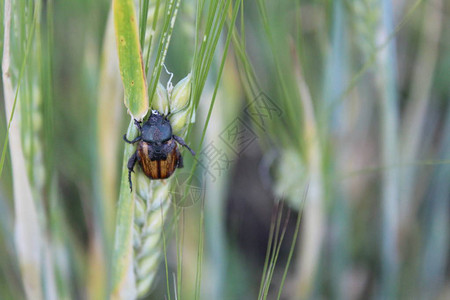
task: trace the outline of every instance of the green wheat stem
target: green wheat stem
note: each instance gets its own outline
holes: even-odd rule
[[[276,221],[276,217],[277,215],[275,210],[272,210],[272,215],[269,232],[269,237],[267,242],[265,259],[263,267],[263,271],[261,277],[260,283],[260,287],[257,299],[261,299],[262,295],[264,291],[264,286],[266,279],[267,270],[268,270],[270,256],[272,252],[273,239],[275,230]]]
[[[167,5],[167,10],[165,21],[163,26],[161,39],[158,47],[157,54],[155,61],[155,65],[152,74],[151,79],[148,90],[148,94],[150,98],[150,107],[152,104],[153,98],[156,91],[157,84],[158,84],[162,68],[165,60],[172,35],[173,30],[176,20],[179,7],[181,0],[168,0]]]
[[[284,285],[291,262],[294,252],[297,241],[298,235],[303,214],[303,209],[307,198],[308,192],[308,184],[303,195],[303,201],[301,201],[301,204],[295,227],[295,230],[292,239],[291,245],[286,264],[283,274],[278,292],[277,298],[278,300],[281,298],[281,294],[283,290]]]
[[[231,24],[227,37],[226,43],[225,44],[224,51],[219,69],[218,76],[211,101],[204,127],[203,128],[201,139],[199,143],[198,149],[201,149],[205,138],[207,128],[209,124],[217,93],[221,77],[227,56],[228,50],[232,35],[234,31],[234,24],[236,20],[238,13],[240,5],[242,2],[241,0],[234,8]],[[191,174],[188,180],[188,184],[192,181],[192,177],[198,165],[198,160],[195,160],[191,170]],[[186,190],[185,193],[186,195]],[[183,200],[184,202],[184,197]]]
[[[152,24],[151,29],[151,33],[147,48],[146,56],[145,73],[146,74],[148,74],[149,65],[150,59],[152,52],[151,53],[153,39],[156,33],[156,29],[157,23],[159,19],[160,14],[159,13],[161,0],[156,0],[155,7],[155,12],[154,12]]]
[[[279,257],[281,246],[283,242],[286,233],[287,227],[290,217],[290,211],[288,211],[288,214],[285,221],[282,229],[281,234],[278,240],[275,252],[269,268],[269,275],[267,279],[265,295],[264,293],[264,299],[267,299],[268,294],[270,286],[270,282],[272,282],[273,277],[276,265]],[[282,215],[283,214],[280,214],[280,219]]]

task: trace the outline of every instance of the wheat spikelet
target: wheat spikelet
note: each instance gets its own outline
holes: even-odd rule
[[[18,108],[15,113],[15,118],[20,127],[23,148],[23,152],[26,162],[27,173],[33,189],[33,197],[42,195],[45,182],[45,169],[43,159],[43,146],[41,141],[43,128],[42,107],[42,94],[40,84],[41,80],[40,75],[40,66],[38,62],[40,50],[38,43],[37,32],[33,32],[35,36],[31,43],[28,66],[23,74],[22,83],[19,89],[17,98]],[[26,51],[20,41],[26,38],[22,34],[21,27],[26,21],[20,11],[23,8],[17,3],[13,3],[13,9],[12,14],[14,30],[12,30],[12,45],[13,51],[11,59],[10,72],[14,90],[18,89],[20,72],[18,67],[22,64],[23,57]],[[35,8],[31,6],[25,8],[31,12]],[[36,204],[41,205],[40,200]],[[34,4],[39,7],[39,3]],[[30,31],[25,34],[31,34]]]
[[[170,206],[170,202],[169,185],[167,181],[151,181],[149,184],[149,179],[143,174],[139,172],[137,179],[135,201],[134,237],[133,241],[134,255],[134,268],[137,292],[139,296],[143,296],[148,290],[153,282],[156,275],[160,260],[161,254],[161,239],[165,216]]]
[[[355,43],[362,55],[365,63],[371,56],[376,48],[376,34],[380,18],[380,6],[378,0],[347,0],[348,5],[352,14],[352,22],[355,33]]]
[[[29,98],[29,111],[27,114],[27,119],[29,119],[29,124],[22,129],[24,149],[24,155],[27,162],[27,168],[33,190],[34,197],[42,197],[44,188],[46,171],[45,170],[43,156],[43,146],[41,138],[43,127],[43,123],[41,111],[41,106],[42,98],[40,88],[34,83]],[[42,204],[42,198],[36,203],[41,206],[38,208],[43,211]],[[40,211],[41,215],[44,212]]]
[[[299,209],[301,205],[299,195],[303,195],[308,183],[308,176],[307,167],[298,150],[291,147],[286,147],[280,154],[278,164],[276,162],[274,192],[281,199],[286,199],[292,207]],[[286,176],[286,174],[290,174],[290,176]]]

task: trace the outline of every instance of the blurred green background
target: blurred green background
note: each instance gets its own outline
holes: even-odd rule
[[[204,235],[200,299],[416,299],[450,299],[450,2],[442,0],[415,1],[393,0],[252,0],[243,2],[235,25],[230,24],[231,13],[223,29],[188,141],[197,153],[199,164],[195,171],[195,187],[202,192],[183,208],[180,220],[175,226],[183,240],[178,244],[173,233],[167,236],[168,277],[165,272],[163,256],[156,281],[146,299],[165,299],[167,281],[173,298],[196,299],[195,278],[198,274],[199,232]],[[39,97],[37,104],[21,102],[28,98],[20,93],[15,117],[20,115],[21,137],[25,150],[28,177],[34,186],[43,181],[33,193],[38,209],[38,219],[49,239],[48,250],[57,289],[56,298],[44,295],[43,299],[103,299],[106,294],[114,229],[123,149],[122,135],[126,132],[129,117],[123,103],[122,88],[112,43],[106,36],[111,1],[59,0],[40,2],[39,30],[35,33],[43,45],[34,44],[26,62],[22,88],[30,99]],[[7,149],[0,184],[0,299],[26,299],[15,243],[16,230],[11,154]],[[176,83],[190,73],[195,45],[196,0],[181,2],[165,64]],[[17,84],[30,30],[33,1],[13,1],[13,23],[23,17],[26,30],[13,39],[13,86]],[[283,212],[278,232],[286,232],[272,274],[266,284],[261,283],[270,233],[278,212]],[[229,29],[234,30],[211,118],[202,147],[198,148],[219,71]],[[4,142],[9,119],[2,96],[0,138]],[[176,171],[182,186],[194,160],[185,153],[185,169]],[[179,263],[183,265],[181,290],[176,290],[174,277]],[[160,81],[165,85],[169,77],[163,70]],[[5,3],[1,1],[1,16],[4,23]],[[270,286],[266,297],[257,294]],[[298,218],[302,218],[297,236],[296,230]],[[33,95],[34,83],[41,92]],[[33,79],[31,74],[39,74],[39,80]]]

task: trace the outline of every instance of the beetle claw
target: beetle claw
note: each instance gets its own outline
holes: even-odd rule
[[[139,130],[142,131],[142,129],[141,125],[142,121],[137,121],[139,120],[134,119],[134,123],[136,127],[138,127]]]
[[[132,193],[132,185],[131,176],[131,172],[130,170],[128,176],[130,188],[130,193]]]

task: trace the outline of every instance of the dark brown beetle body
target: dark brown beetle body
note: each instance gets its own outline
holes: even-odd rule
[[[130,190],[132,189],[131,174],[134,170],[134,165],[138,162],[142,169],[145,175],[151,179],[164,179],[169,177],[174,173],[175,169],[183,167],[183,159],[177,147],[177,143],[189,149],[193,156],[196,153],[186,144],[182,138],[172,134],[172,128],[167,118],[154,109],[149,118],[142,127],[140,122],[134,121],[140,131],[141,135],[131,141],[128,140],[125,134],[123,138],[126,142],[132,144],[139,142],[136,152],[130,158],[128,163]]]
[[[177,148],[177,146],[173,140],[171,140],[167,143],[174,143],[175,145],[172,151],[166,155],[168,157],[164,160],[150,160],[150,154],[149,147],[151,147],[148,143],[141,141],[138,146],[137,153],[138,162],[142,169],[145,175],[152,179],[164,179],[170,177],[173,173],[177,167],[183,167],[178,164],[183,161],[180,153]]]

